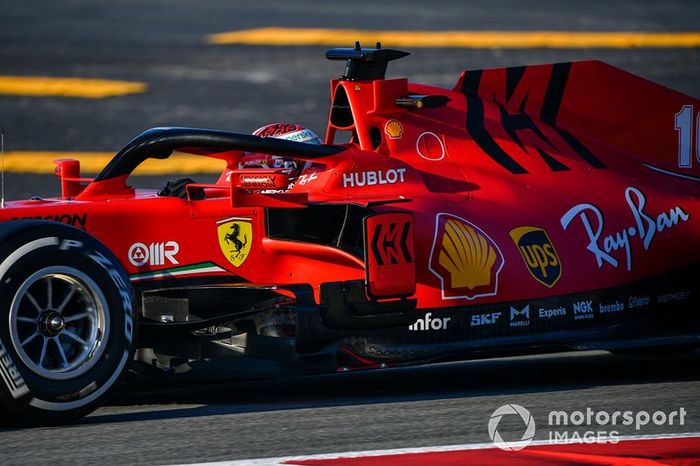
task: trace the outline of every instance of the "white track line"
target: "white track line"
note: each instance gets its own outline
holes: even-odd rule
[[[478,443],[470,444],[411,448],[358,451],[301,456],[294,456],[240,460],[186,464],[190,466],[284,466],[283,462],[307,460],[349,458],[409,454],[443,452],[485,449],[492,449],[496,448],[493,443]],[[700,437],[700,432],[692,432],[690,433],[668,434],[658,434],[631,436],[620,436],[619,441],[653,440]],[[528,446],[555,445],[548,440],[534,440]],[[571,441],[560,441],[556,445],[569,444],[583,444],[583,442]],[[177,466],[186,466],[182,464]]]

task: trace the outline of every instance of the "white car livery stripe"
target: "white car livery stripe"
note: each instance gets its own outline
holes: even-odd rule
[[[205,263],[196,264],[150,272],[136,274],[130,275],[130,281],[134,282],[151,279],[201,274],[226,272],[224,271],[226,270],[210,262]]]

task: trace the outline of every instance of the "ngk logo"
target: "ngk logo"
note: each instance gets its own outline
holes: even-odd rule
[[[574,312],[575,314],[579,314],[592,313],[593,311],[592,303],[591,299],[586,301],[580,301],[573,304]]]
[[[135,243],[131,246],[128,253],[128,257],[131,264],[138,267],[148,264],[153,266],[164,265],[166,260],[172,264],[180,264],[175,257],[180,248],[178,243],[174,241],[157,242],[147,245],[141,242]]]

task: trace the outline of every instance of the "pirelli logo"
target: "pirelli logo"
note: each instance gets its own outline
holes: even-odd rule
[[[23,379],[1,341],[0,342],[0,375],[8,388],[13,398],[17,399],[29,393],[29,391]]]

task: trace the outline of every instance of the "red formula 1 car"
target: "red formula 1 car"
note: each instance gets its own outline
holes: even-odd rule
[[[622,349],[699,344],[700,210],[700,102],[597,61],[466,71],[451,90],[384,78],[387,63],[407,54],[386,48],[329,50],[326,58],[348,61],[344,76],[331,82],[331,107],[324,145],[219,131],[183,128],[154,128],[133,139],[93,180],[81,179],[77,160],[58,160],[62,197],[10,202],[0,212],[0,406],[3,418],[24,424],[66,423],[94,409],[131,365],[138,373],[198,371],[219,360],[219,377],[261,377],[272,374],[297,374],[462,359],[484,355],[570,349]],[[161,190],[130,188],[127,177],[144,160],[168,158],[173,150],[223,160],[228,168],[220,183],[206,185],[178,179]],[[251,152],[304,162],[304,172],[292,182],[286,169],[242,166],[241,159]],[[334,144],[341,131],[349,133],[350,143]]]

